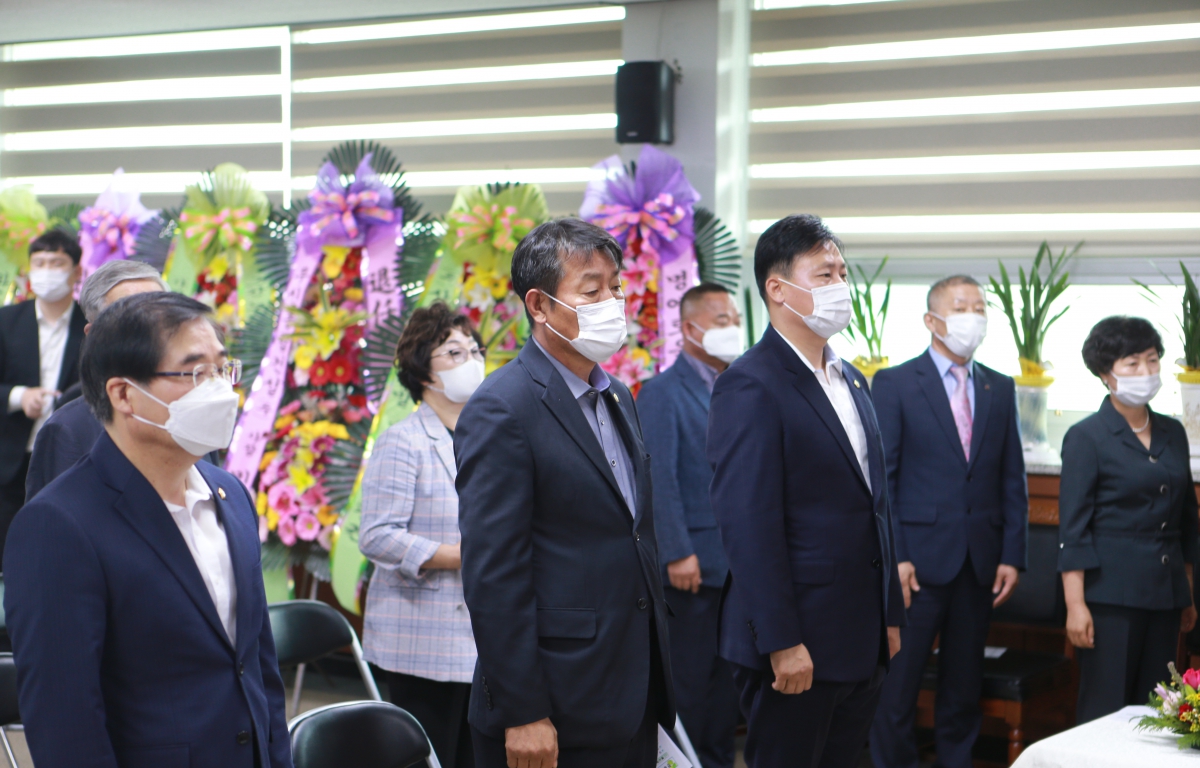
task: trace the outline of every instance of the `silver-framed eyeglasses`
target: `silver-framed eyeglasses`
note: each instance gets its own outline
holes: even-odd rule
[[[431,355],[431,357],[448,356],[456,367],[466,362],[470,357],[480,361],[484,361],[486,354],[486,350],[473,344],[469,349],[458,347],[454,347],[445,351]]]
[[[194,386],[199,386],[211,379],[221,379],[227,381],[232,385],[237,385],[241,379],[242,369],[242,361],[237,359],[230,359],[222,365],[210,363],[202,363],[195,366],[191,371],[179,372],[155,372],[155,377],[192,377]]]

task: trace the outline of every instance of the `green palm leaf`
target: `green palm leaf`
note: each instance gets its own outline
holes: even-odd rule
[[[367,154],[372,154],[371,167],[393,191],[394,207],[403,210],[405,219],[412,220],[419,217],[421,205],[412,195],[403,178],[404,173],[400,163],[389,148],[374,141],[357,140],[344,142],[331,149],[321,161],[333,163],[344,176],[352,176],[358,165]]]
[[[58,206],[48,212],[48,222],[51,227],[61,229],[77,236],[80,226],[77,216],[88,206],[72,202]]]
[[[179,209],[163,209],[152,218],[145,222],[140,229],[130,259],[143,262],[152,266],[160,272],[164,270],[169,256],[173,239],[178,227]]]
[[[404,294],[404,305],[402,315],[406,319],[416,307],[418,299],[424,291],[437,257],[441,243],[443,227],[437,220],[427,215],[418,220],[409,222],[404,226],[405,243],[399,270],[399,283]]]
[[[333,508],[340,511],[344,508],[354,486],[362,459],[365,443],[371,427],[371,419],[363,419],[357,423],[347,425],[350,440],[338,440],[326,455],[326,467],[323,481],[326,489],[329,503]]]
[[[740,285],[742,254],[737,242],[732,233],[710,209],[696,206],[694,214],[694,248],[699,267],[700,281],[720,284],[734,291]]]
[[[233,329],[229,332],[228,345],[230,356],[243,361],[243,371],[240,386],[245,392],[249,392],[258,373],[261,362],[267,351],[273,335],[277,315],[274,307],[267,305],[259,305],[246,323],[242,327]]]

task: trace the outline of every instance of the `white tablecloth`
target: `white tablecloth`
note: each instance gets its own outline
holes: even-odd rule
[[[1150,766],[1154,768],[1172,768],[1176,767],[1200,768],[1200,751],[1177,749],[1174,735],[1159,731],[1139,732],[1134,730],[1135,718],[1152,712],[1147,706],[1129,706],[1118,712],[1034,743],[1023,752],[1011,768],[1138,768]]]

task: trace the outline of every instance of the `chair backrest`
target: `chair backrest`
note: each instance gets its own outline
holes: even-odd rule
[[[294,768],[408,768],[425,765],[431,753],[431,748],[425,732],[416,719],[404,710],[387,702],[359,701],[334,704],[309,711],[292,720],[289,727]]]
[[[1027,570],[1021,574],[1019,584],[1008,601],[993,612],[992,622],[1025,624],[1062,627],[1065,623],[1066,612],[1061,579],[1057,569],[1059,551],[1057,526],[1030,525],[1028,533]]]
[[[18,690],[16,669],[12,653],[0,653],[0,727],[21,721],[18,707]]]
[[[315,600],[293,600],[270,604],[268,609],[279,665],[285,667],[310,663],[351,644],[354,640],[354,631],[347,619],[331,606]]]

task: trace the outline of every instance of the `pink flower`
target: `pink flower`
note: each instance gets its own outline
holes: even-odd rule
[[[297,514],[295,488],[289,482],[276,482],[268,492],[268,502],[271,508],[275,509],[282,518],[289,518]]]
[[[311,541],[317,538],[320,532],[321,526],[317,519],[313,514],[306,512],[302,512],[297,516],[295,524],[295,534],[302,540],[307,541]]]
[[[299,499],[300,505],[303,509],[311,511],[327,504],[327,496],[324,488],[321,484],[317,484],[307,490]]]
[[[282,543],[286,546],[293,546],[296,542],[296,531],[293,519],[289,517],[280,518],[276,531]]]
[[[269,536],[269,530],[266,516],[259,516],[258,521],[260,543],[266,544]]]
[[[1183,682],[1194,689],[1200,689],[1200,670],[1193,669],[1189,669],[1182,674]]]
[[[335,527],[334,525],[324,526],[317,538],[318,544],[326,551],[330,551],[332,547],[332,535]]]
[[[626,292],[630,294],[640,294],[645,292],[650,284],[654,279],[654,259],[648,255],[635,256],[631,257],[625,260],[621,276]]]
[[[295,400],[278,409],[278,415],[281,416],[291,414],[299,410],[301,404],[299,400]]]

